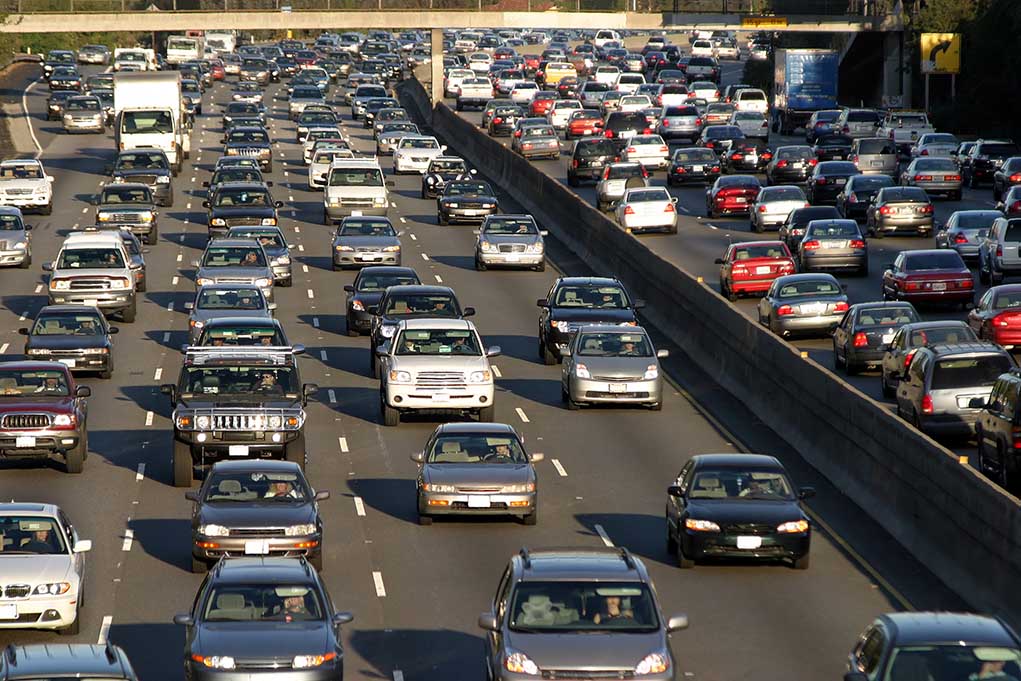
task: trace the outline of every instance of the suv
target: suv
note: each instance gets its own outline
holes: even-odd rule
[[[105,646],[86,644],[70,644],[58,647],[45,644],[36,644],[19,646],[9,645],[0,657],[0,681],[33,681],[40,679],[100,678],[106,681],[137,681],[137,676],[124,651],[119,647],[107,642]]]
[[[631,299],[621,282],[614,278],[586,277],[561,277],[555,282],[545,297],[537,300],[537,306],[542,309],[539,319],[538,342],[538,355],[546,365],[558,364],[574,336],[582,326],[605,323],[623,326],[637,326],[636,311],[645,305],[644,301]]]
[[[982,472],[995,480],[1005,488],[1016,483],[1018,473],[1021,472],[1021,370],[1013,368],[1000,376],[994,384],[986,405],[979,415],[976,425],[976,438],[978,445],[978,466]]]
[[[844,108],[832,125],[834,133],[846,135],[854,139],[866,138],[875,136],[881,122],[880,114],[873,109],[856,109]]]
[[[272,674],[272,670],[286,670],[286,676],[295,679],[342,679],[344,655],[340,626],[353,620],[351,613],[337,611],[317,571],[303,558],[250,557],[220,561],[203,582],[189,613],[175,615],[174,624],[186,627],[184,653],[185,677],[197,681],[237,676],[256,677]]]
[[[878,137],[863,137],[854,139],[851,146],[849,160],[853,162],[862,174],[882,174],[895,177],[898,167],[898,157],[896,145],[890,139]]]
[[[161,392],[168,396],[173,407],[174,443],[174,485],[180,487],[190,486],[193,476],[193,466],[228,457],[266,458],[279,456],[304,468],[306,456],[304,425],[308,398],[317,392],[318,385],[301,383],[294,348],[287,346],[212,347],[189,347],[186,352],[178,383],[161,385]]]
[[[995,220],[985,236],[980,242],[978,250],[978,260],[979,278],[982,283],[997,285],[1001,283],[1007,275],[1021,272],[1021,218],[1010,218],[1000,217]]]
[[[72,234],[66,237],[55,261],[42,264],[43,270],[52,272],[49,282],[49,304],[77,304],[97,307],[107,314],[120,312],[124,322],[131,323],[135,321],[137,309],[135,275],[120,233],[111,231]]]
[[[387,188],[395,185],[385,180],[377,158],[359,158],[345,159],[341,158],[333,160],[328,171],[324,188],[324,224],[331,225],[357,211],[364,215],[387,216],[390,200]]]
[[[119,182],[109,184],[102,188],[96,199],[95,227],[99,229],[123,229],[145,238],[145,244],[154,245],[158,242],[158,231],[157,212],[153,195],[148,185],[139,183]]]
[[[34,159],[17,159],[0,162],[0,206],[14,206],[24,209],[37,209],[44,215],[52,214],[53,200],[52,185],[54,177],[46,174],[41,162]]]
[[[85,567],[85,553],[92,549],[92,541],[79,539],[77,532],[61,509],[51,503],[0,503],[0,571],[6,583],[4,594],[0,596],[0,629],[50,629],[62,634],[78,635],[80,627],[80,610],[84,599]],[[0,672],[13,662],[10,647],[4,654],[6,664],[0,662]],[[58,676],[41,675],[32,678],[54,678]],[[5,675],[4,679],[17,678]]]
[[[488,358],[500,355],[499,346],[485,348],[475,326],[469,321],[462,319],[402,319],[389,343],[379,349],[380,373],[380,406],[385,426],[399,425],[402,411],[448,411],[462,414],[475,411],[480,422],[492,422],[494,418],[494,381]]]
[[[174,201],[171,166],[163,150],[152,148],[141,148],[121,151],[109,169],[112,176],[111,183],[115,184],[125,182],[143,184],[149,187],[154,199],[159,206],[171,207]]]
[[[971,435],[981,412],[987,401],[998,376],[1011,370],[1015,365],[1009,353],[998,345],[983,340],[950,345],[945,344],[922,347],[916,351],[896,390],[897,413],[908,420],[920,430],[927,433],[945,435]]]
[[[688,626],[686,615],[662,616],[653,582],[643,562],[623,547],[522,549],[510,561],[501,578],[489,610],[479,617],[478,624],[487,633],[485,647],[487,678],[497,681],[520,681],[537,678],[641,678],[650,681],[672,681],[675,667],[670,645],[670,634]],[[631,617],[612,617],[618,611],[630,611]]]
[[[568,184],[572,187],[578,187],[582,180],[597,181],[601,176],[605,165],[619,159],[619,151],[616,145],[609,139],[579,139],[575,144],[567,175]]]
[[[996,172],[1008,158],[1021,154],[1021,148],[1012,141],[994,140],[978,140],[960,163],[965,186],[977,188],[981,182],[992,182]]]

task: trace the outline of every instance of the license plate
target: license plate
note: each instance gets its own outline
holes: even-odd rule
[[[697,166],[692,166],[692,172],[694,172],[698,173],[703,172],[704,168],[704,167],[700,165],[695,165]]]
[[[260,540],[249,540],[245,542],[245,555],[265,555],[269,553],[269,541],[264,539]]]
[[[846,179],[844,178],[836,178],[835,183],[839,186],[841,186],[846,184]]]
[[[879,168],[883,166],[883,162],[881,161],[871,161],[870,163],[870,167],[877,168]]]
[[[76,359],[59,359],[58,361],[63,364],[70,368],[75,368],[76,364]]]
[[[18,436],[15,443],[17,448],[32,448],[36,446],[36,438],[32,436]]]
[[[228,450],[228,455],[232,457],[247,457],[249,454],[249,445],[229,445]]]
[[[882,343],[887,344],[892,342],[894,338],[895,333],[890,333],[882,336]]]
[[[945,291],[947,287],[946,283],[939,282],[932,284],[932,290],[937,291]]]
[[[16,604],[10,604],[8,605],[0,605],[0,620],[14,620],[18,618],[18,610]]]
[[[801,162],[796,162],[792,164],[793,169],[794,168],[799,168],[799,169],[804,167],[804,164]]]
[[[824,303],[814,303],[812,304],[807,304],[801,305],[801,311],[806,314],[811,314],[818,315],[822,314],[826,311],[827,305]]]
[[[743,197],[739,197],[735,199],[736,204],[737,203],[747,203],[748,199]]]
[[[762,541],[761,537],[755,536],[737,536],[737,549],[757,549],[761,547]]]
[[[759,266],[755,269],[756,274],[769,274],[772,268],[769,266]]]
[[[88,300],[84,300],[82,304],[86,306],[94,306],[92,307],[98,306],[98,300],[94,299],[86,299]]]
[[[357,260],[368,262],[373,262],[379,260],[379,256],[366,254],[362,254],[357,256]]]
[[[751,163],[757,163],[759,158],[755,155],[748,155],[745,160]]]
[[[842,241],[822,241],[822,245],[824,249],[838,249],[846,247],[846,242]]]
[[[522,254],[518,253],[509,253],[504,255],[505,259],[509,261],[516,261],[521,260]]]
[[[450,398],[449,394],[443,393],[435,393],[431,395],[432,402],[443,402],[441,403],[449,402]]]
[[[593,134],[593,131],[591,130],[585,129],[587,130],[583,130],[583,135],[589,135]]]
[[[359,210],[352,210],[351,215],[351,216],[356,217],[361,216],[363,215],[363,211]]]
[[[468,495],[467,502],[469,508],[489,508],[491,505],[490,497],[481,495]]]
[[[474,216],[479,215],[482,211],[475,209],[467,209],[463,211],[466,216]]]
[[[611,383],[608,384],[609,392],[614,393],[623,393],[627,392],[627,384],[621,384]]]

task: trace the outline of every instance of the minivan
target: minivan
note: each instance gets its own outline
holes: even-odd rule
[[[855,163],[860,172],[864,174],[881,174],[895,176],[898,168],[898,158],[896,146],[893,141],[887,138],[875,137],[854,138],[851,149],[849,160]]]
[[[979,248],[979,278],[982,283],[1000,284],[1007,274],[1021,273],[1021,218],[1002,218],[996,218]]]
[[[324,224],[331,225],[349,215],[364,215],[387,216],[389,207],[388,187],[393,185],[385,181],[383,173],[376,158],[338,158],[331,163],[324,189]]]

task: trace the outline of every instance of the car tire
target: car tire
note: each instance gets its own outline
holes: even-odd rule
[[[111,379],[114,372],[114,366],[112,356],[108,361],[107,369],[99,373],[99,377],[104,380],[108,380]]]
[[[154,226],[146,236],[145,243],[150,246],[158,244],[158,228]]]
[[[996,271],[996,269],[991,266],[989,275],[990,283],[995,286],[999,285],[1003,283],[1005,277],[1004,273]]]
[[[889,384],[887,380],[885,371],[881,371],[881,392],[884,398],[891,398],[895,396],[895,389]]]
[[[448,225],[449,223],[448,219],[441,213],[437,213],[437,221],[439,225],[444,226]]]
[[[137,301],[133,300],[130,307],[124,309],[121,313],[122,318],[125,323],[134,323],[136,319],[137,313]]]
[[[400,412],[387,404],[381,392],[380,402],[380,406],[383,424],[388,427],[394,427],[399,425],[400,421]]]
[[[173,465],[174,487],[190,487],[193,479],[193,463],[190,445],[180,442],[175,439],[173,449]]]
[[[580,182],[576,176],[572,174],[568,174],[568,185],[573,188],[576,188],[580,186]]]
[[[423,199],[427,199],[427,195],[424,186],[421,190],[421,198]]]
[[[989,285],[989,275],[988,271],[987,266],[984,260],[980,256],[978,271],[978,275],[981,284]]]
[[[538,265],[533,269],[537,272],[545,272],[546,268],[546,263],[545,259]]]
[[[539,355],[542,360],[544,365],[551,366],[557,364],[557,359],[555,355],[540,338],[539,343]]]
[[[670,528],[669,522],[667,523],[666,538],[666,552],[670,555],[676,555],[678,551],[678,544]]]
[[[296,463],[300,470],[304,470],[306,465],[307,455],[305,436],[304,432],[299,432],[298,437],[293,441],[285,445],[284,457],[286,461]]]
[[[538,519],[538,510],[537,505],[533,510],[533,512],[521,518],[522,524],[526,526],[536,526]]]
[[[423,512],[418,512],[417,519],[419,525],[424,526],[428,526],[433,524],[433,517],[427,514],[421,513]]]
[[[495,404],[481,408],[478,412],[478,421],[482,423],[490,423],[495,421]]]
[[[793,568],[796,570],[807,570],[810,565],[810,555],[811,554],[807,553],[793,560]]]
[[[65,462],[65,472],[69,474],[81,474],[83,470],[88,448],[88,435],[87,430],[83,430],[79,442],[78,446],[65,452],[64,456]]]
[[[205,560],[197,558],[193,555],[191,558],[191,572],[195,574],[204,574],[209,571],[209,564]]]
[[[682,546],[678,543],[676,552],[675,553],[675,559],[679,568],[684,569],[691,569],[695,567],[695,563],[694,559],[688,557],[684,554]]]
[[[479,259],[476,256],[475,261],[475,269],[478,271],[486,271],[488,266]]]
[[[307,556],[307,561],[317,572],[322,573],[323,571],[323,557],[321,552],[308,557]]]
[[[844,372],[846,376],[854,376],[858,374],[860,370],[859,367],[845,357],[843,361]]]
[[[568,410],[572,411],[576,411],[580,409],[580,404],[573,400],[569,390],[568,389],[566,396],[566,401],[565,405]]]
[[[22,261],[18,266],[21,269],[28,269],[31,267],[32,261],[31,251],[29,250],[26,254]]]

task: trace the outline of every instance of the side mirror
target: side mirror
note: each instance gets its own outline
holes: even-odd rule
[[[191,626],[194,624],[194,620],[192,616],[188,614],[178,614],[173,617],[174,624],[184,626]]]
[[[317,394],[319,387],[317,384],[310,383],[306,383],[302,385],[302,393],[304,398],[306,399]]]
[[[91,397],[91,388],[88,386],[77,386],[75,392],[75,397]]]
[[[199,499],[198,491],[194,490],[185,492],[184,497],[185,499],[193,502],[197,502],[201,499]]]
[[[73,551],[75,553],[83,553],[91,551],[92,547],[92,540],[79,540],[74,544]]]
[[[325,490],[321,490],[316,492],[314,497],[316,501],[323,501],[329,499],[331,495],[329,491]]]
[[[271,311],[275,311],[279,305],[275,302],[269,302],[271,303],[267,303],[267,309]]]
[[[679,497],[683,496],[683,491],[681,487],[677,485],[673,485],[668,488],[667,492],[669,496],[674,497]]]
[[[667,625],[667,631],[672,632],[688,628],[689,624],[688,618],[686,614],[680,614],[669,617]]]
[[[892,263],[887,263],[884,265],[884,269],[887,270],[892,270],[894,266],[894,264]]]
[[[425,459],[425,455],[424,451],[419,451],[411,454],[410,459],[414,462],[418,464],[424,463]]]
[[[462,316],[464,318],[470,317],[475,315],[476,311],[474,307],[468,306],[463,309]]]
[[[210,208],[210,203],[208,200],[204,200],[202,203],[202,207],[207,208],[207,209]]]
[[[49,262],[45,263],[43,263],[41,267],[45,271],[53,271],[53,263]]]
[[[545,458],[544,453],[534,453],[530,455],[530,461],[533,463],[537,463],[543,461]]]
[[[34,226],[29,224],[25,224],[27,225],[24,225],[24,229],[27,233],[27,231],[32,231],[34,228]]]
[[[658,358],[665,358],[669,357],[669,350],[665,349],[661,349],[657,351],[656,356]]]
[[[489,631],[499,631],[499,624],[497,620],[496,615],[490,612],[481,614],[478,619],[478,625],[481,629]]]
[[[165,395],[169,396],[171,401],[176,401],[176,386],[172,384],[163,384],[160,388],[161,393]]]
[[[354,617],[352,613],[345,611],[334,613],[332,618],[332,622],[336,625],[341,625],[349,623],[353,621]]]
[[[110,335],[114,335],[119,333],[119,327],[109,327],[108,332]]]
[[[285,205],[284,204],[283,202],[278,200],[274,202],[274,206],[277,208],[281,208]]]
[[[674,196],[672,196],[671,199],[671,203],[676,204],[678,200],[678,197]]]
[[[487,348],[486,355],[488,357],[496,357],[502,355],[502,350],[500,346],[492,346]]]
[[[798,498],[802,500],[812,498],[817,494],[815,488],[806,486],[801,488],[798,493]]]
[[[206,188],[210,187],[210,183],[207,181],[203,181],[201,184],[202,187]]]
[[[543,299],[537,299],[536,304],[539,307],[549,307],[545,298],[541,298]]]
[[[28,336],[29,334],[29,329],[26,327],[22,327],[18,329],[18,333],[21,335]]]

